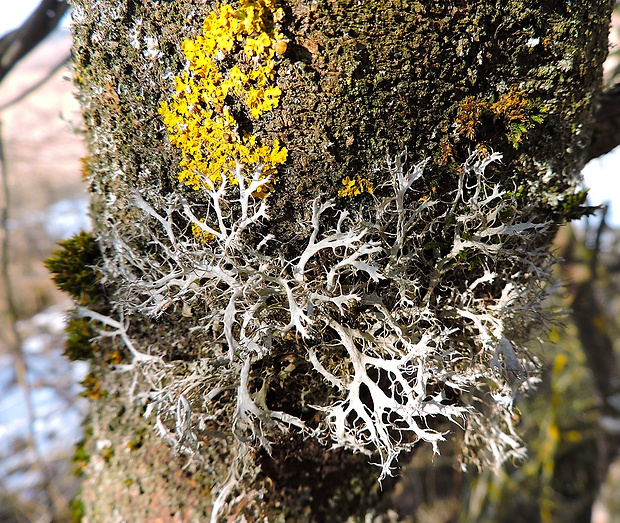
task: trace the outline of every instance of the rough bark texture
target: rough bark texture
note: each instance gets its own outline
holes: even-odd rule
[[[578,211],[580,196],[573,194],[589,139],[594,100],[601,86],[601,65],[606,53],[610,1],[440,1],[281,1],[285,15],[280,28],[290,42],[278,66],[277,83],[282,91],[279,106],[260,120],[245,123],[255,135],[279,139],[289,150],[289,159],[278,171],[276,189],[269,199],[271,220],[264,229],[278,238],[282,255],[291,259],[300,254],[308,235],[298,224],[311,222],[311,200],[321,195],[336,198],[344,177],[358,175],[375,183],[377,195],[384,195],[382,168],[405,149],[416,163],[430,157],[427,172],[412,201],[448,202],[459,184],[459,169],[473,151],[503,153],[501,168],[490,168],[487,181],[519,194],[519,204],[541,222],[558,224]],[[199,36],[203,19],[219,5],[202,1],[166,2],[122,0],[74,0],[75,80],[82,105],[90,157],[85,161],[92,194],[92,213],[101,250],[99,293],[107,296],[108,305],[81,303],[104,313],[120,309],[124,281],[114,281],[111,265],[119,245],[110,240],[113,231],[138,221],[139,209],[130,204],[138,191],[146,201],[153,195],[181,194],[192,203],[200,202],[195,193],[178,183],[179,155],[170,144],[157,107],[171,94],[171,76],[183,69],[182,40]],[[109,327],[120,335],[101,339],[91,358],[93,367],[88,390],[93,402],[85,448],[84,521],[206,521],[234,465],[233,429],[220,420],[208,420],[200,435],[203,441],[198,457],[174,453],[164,427],[157,435],[139,400],[149,395],[148,369],[126,371],[131,358],[122,336],[132,339],[141,352],[155,355],[175,369],[165,379],[182,381],[197,372],[197,362],[209,357],[214,341],[211,331],[196,329],[196,317],[175,304],[154,319],[134,314]],[[330,449],[326,438],[310,439],[294,430],[272,437],[271,456],[256,445],[238,466],[250,467],[234,487],[235,502],[230,505],[225,521],[340,521],[361,518],[385,498],[392,484],[386,481],[381,492],[368,457],[345,449]],[[327,385],[304,398],[311,382],[323,382],[305,358],[301,336],[291,335],[252,367],[252,375],[270,382],[265,401],[271,410],[291,413],[312,427],[318,412],[309,409],[334,393]],[[445,257],[451,247],[446,239],[455,223],[448,220],[421,243]],[[480,278],[475,265],[487,263],[465,258],[449,275],[455,281]],[[131,247],[148,258],[155,244],[134,234]],[[546,247],[554,230],[547,226],[527,248]],[[514,342],[522,342],[530,328],[519,324],[506,328]],[[484,287],[484,300],[500,300],[501,283]],[[341,199],[340,205],[353,211],[370,196],[361,194],[360,199]],[[457,350],[476,356],[477,345],[460,339]],[[428,295],[438,285],[428,273],[419,293]],[[218,407],[236,400],[226,389],[219,398]],[[298,388],[277,385],[293,375],[298,377]],[[446,320],[448,326],[459,326],[457,316]],[[249,387],[258,395],[262,386]]]

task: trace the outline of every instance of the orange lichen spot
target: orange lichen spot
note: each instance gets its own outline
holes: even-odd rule
[[[288,45],[288,44],[287,40],[281,39],[275,42],[274,48],[275,52],[279,55],[284,55],[286,52]]]
[[[347,176],[342,180],[343,188],[339,190],[338,195],[340,197],[352,197],[357,196],[365,192],[373,195],[373,188],[372,183],[368,180],[359,176],[359,175],[354,178]]]
[[[232,172],[239,163],[243,168],[243,174],[249,179],[259,170],[263,177],[270,177],[271,182],[257,190],[255,196],[264,197],[273,190],[277,165],[284,163],[287,158],[287,149],[276,140],[271,144],[263,143],[255,136],[245,130],[231,111],[231,99],[235,101],[235,111],[245,108],[247,121],[258,120],[265,113],[277,107],[282,93],[275,80],[279,43],[285,39],[276,25],[285,16],[274,0],[241,0],[238,9],[226,4],[209,14],[203,22],[203,34],[197,38],[185,40],[181,46],[189,65],[189,71],[179,74],[174,80],[174,94],[170,100],[162,102],[159,109],[169,133],[170,141],[182,151],[181,169],[178,180],[197,191],[203,188],[214,189],[226,175],[232,184],[238,183]]]

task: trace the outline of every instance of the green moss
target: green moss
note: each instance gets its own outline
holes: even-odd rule
[[[84,473],[86,465],[90,462],[90,457],[86,451],[86,447],[85,440],[81,440],[77,445],[74,455],[72,459],[74,466],[74,474],[81,477]]]
[[[516,150],[521,144],[523,137],[534,125],[543,123],[544,118],[548,108],[543,104],[539,98],[529,99],[525,92],[520,89],[514,87],[499,97],[498,101],[491,104],[490,109],[494,116],[506,126],[507,130],[506,135],[509,141]]]
[[[91,306],[101,299],[101,275],[96,268],[101,259],[101,252],[94,236],[90,233],[82,232],[67,240],[59,243],[61,248],[55,251],[44,263],[46,267],[52,274],[52,279],[60,290],[67,292],[80,306]]]
[[[93,357],[97,351],[97,347],[92,341],[96,334],[89,320],[82,318],[71,317],[68,322],[66,329],[67,337],[64,354],[72,361],[81,360],[85,361]]]
[[[92,436],[93,430],[92,425],[90,422],[90,417],[87,417],[83,424],[84,426],[84,432],[83,437],[76,445],[74,454],[72,458],[72,473],[77,477],[85,477],[87,473],[86,469],[90,461],[90,456],[87,449],[89,440]],[[71,521],[74,523],[80,523],[84,515],[84,504],[81,498],[82,492],[80,488],[71,501],[70,505],[72,512],[72,517]]]
[[[101,451],[101,455],[104,460],[104,461],[109,462],[114,456],[115,455],[114,450],[112,447],[106,447]]]
[[[133,439],[132,438],[126,446],[132,451],[137,450],[142,447],[147,431],[145,427],[141,427],[136,433]]]
[[[83,445],[78,444],[78,447],[73,458],[74,466],[74,472],[76,476],[81,476],[85,473],[84,470],[86,466],[90,460],[88,455],[85,451]]]
[[[78,305],[104,313],[110,309],[106,299],[106,290],[102,283],[102,276],[98,268],[102,258],[101,250],[93,234],[82,232],[67,240],[59,243],[60,249],[56,250],[44,263],[47,268],[52,274],[52,279],[60,290],[67,292],[75,301]],[[91,324],[90,320],[71,316],[66,327],[67,337],[65,348],[65,355],[72,360],[91,360],[98,351],[98,347],[92,341],[96,333]]]
[[[85,425],[83,437],[76,445],[75,451],[72,459],[73,467],[73,472],[76,476],[80,476],[84,475],[86,467],[90,461],[90,457],[87,451],[87,446],[89,438],[92,436],[92,426],[89,422],[89,418],[87,418],[83,424]]]
[[[472,96],[467,97],[460,105],[458,114],[455,119],[455,132],[471,141],[475,141],[483,131],[485,139],[492,139],[495,133],[504,134],[514,149],[518,149],[526,133],[537,124],[542,124],[548,109],[539,98],[529,99],[524,91],[513,86],[511,89],[499,96],[496,102],[492,96],[490,100],[482,100]]]
[[[80,523],[84,516],[84,504],[78,496],[76,496],[71,500],[72,518],[72,523]]]

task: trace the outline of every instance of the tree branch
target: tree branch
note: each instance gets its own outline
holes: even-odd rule
[[[605,226],[604,214],[597,232],[596,245],[591,249],[583,253],[584,246],[579,247],[572,229],[565,229],[564,234],[558,236],[560,250],[563,260],[560,264],[562,275],[570,295],[571,316],[575,324],[588,366],[591,370],[599,402],[601,432],[600,437],[599,476],[603,479],[607,469],[620,450],[620,410],[617,405],[620,394],[620,371],[610,332],[610,326],[613,321],[606,313],[597,292],[598,273],[597,269],[601,234]]]
[[[586,162],[608,153],[617,146],[620,145],[620,84],[617,84],[611,89],[603,93],[600,100],[598,109],[595,115],[593,136],[586,155]]]
[[[54,30],[63,16],[69,8],[67,0],[41,0],[40,4],[20,27],[11,31],[0,38],[0,83],[15,65],[32,50]]]

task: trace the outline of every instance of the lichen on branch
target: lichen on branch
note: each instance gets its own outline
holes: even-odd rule
[[[263,492],[276,493],[288,477],[272,483],[269,468],[294,468],[266,455],[303,455],[322,464],[338,446],[379,465],[378,477],[393,473],[402,454],[427,441],[435,448],[452,428],[463,427],[464,456],[475,464],[496,465],[524,454],[514,427],[513,399],[535,381],[536,361],[523,347],[533,325],[540,324],[539,306],[551,264],[548,244],[566,206],[578,201],[574,192],[580,160],[557,152],[557,142],[576,152],[590,103],[584,93],[596,87],[595,75],[573,82],[593,53],[574,57],[571,77],[556,67],[568,47],[582,46],[591,23],[573,23],[560,2],[552,7],[549,45],[514,53],[539,8],[509,2],[498,7],[478,2],[470,8],[432,3],[411,10],[393,2],[308,2],[283,2],[287,17],[273,0],[134,6],[141,20],[121,2],[118,9],[77,9],[82,102],[91,131],[92,174],[104,280],[115,284],[108,312],[79,309],[81,319],[91,318],[99,336],[112,340],[122,357],[113,368],[133,377],[129,396],[165,441],[212,477],[213,522],[226,514],[231,520],[252,506],[251,520],[262,518]],[[206,12],[201,34],[181,44],[187,65],[181,72],[171,46]],[[126,57],[105,47],[120,34],[137,65],[128,72]],[[340,472],[356,457],[336,450]],[[161,137],[163,119],[172,148],[151,139]],[[130,19],[136,22],[127,36],[117,28]],[[547,30],[543,21],[527,31]],[[129,108],[141,118],[123,118]]]

